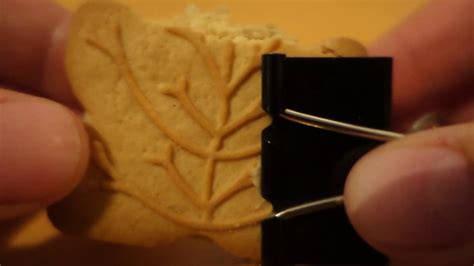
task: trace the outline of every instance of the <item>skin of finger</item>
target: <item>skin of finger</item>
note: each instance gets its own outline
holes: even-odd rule
[[[46,96],[65,103],[75,103],[69,89],[65,75],[63,59],[67,25],[70,15],[66,10],[51,1],[45,0],[26,1],[22,0],[0,0],[0,44],[0,82],[15,87],[19,87],[35,95]]]
[[[44,207],[44,204],[40,203],[26,203],[26,204],[4,205],[0,205],[0,221],[9,221],[16,218],[21,217],[22,217],[26,214],[29,214]]]
[[[37,207],[45,206],[65,196],[78,184],[88,164],[89,148],[87,136],[84,128],[78,117],[74,113],[57,103],[45,99],[0,89],[0,110],[2,114],[0,121],[2,125],[0,129],[0,155],[1,159],[0,164],[0,210],[7,209],[6,213],[15,213],[14,208],[9,208],[13,205],[29,205]],[[37,114],[32,114],[24,109],[32,106],[39,114],[38,120],[33,117]],[[12,129],[5,128],[12,126],[23,130],[14,130],[15,136],[11,134]],[[72,140],[69,134],[77,134],[79,140]],[[70,155],[72,161],[70,165],[67,159]],[[46,121],[50,115],[54,121]],[[62,161],[68,165],[59,165]],[[24,137],[29,139],[21,139],[18,135]],[[14,115],[9,117],[3,114]],[[20,105],[22,109],[15,107]],[[74,151],[67,148],[74,148]]]
[[[393,97],[394,107],[394,120],[399,124],[397,128],[406,128],[421,112],[432,111],[443,112],[448,119],[453,111],[462,113],[458,106],[466,106],[466,100],[472,104],[473,93],[472,93],[474,61],[474,53],[472,53],[473,38],[472,29],[473,25],[472,16],[472,10],[474,10],[474,1],[468,0],[435,0],[429,2],[427,6],[409,18],[401,25],[372,45],[369,50],[371,55],[394,56],[394,93]]]
[[[65,68],[65,59],[67,39],[69,30],[70,19],[68,18],[61,22],[52,35],[51,42],[46,58],[44,67],[42,87],[42,94],[47,97],[76,110],[81,111],[82,109],[76,98],[74,96],[70,87]]]
[[[430,253],[426,254],[422,254],[414,252],[410,253],[405,251],[404,259],[394,260],[391,261],[390,266],[418,266],[422,265],[439,266],[471,265],[474,260],[474,242],[464,244],[453,249],[436,250]]]
[[[424,262],[431,261],[437,265],[441,262],[449,260],[466,262],[466,260],[474,259],[470,254],[474,254],[474,226],[467,221],[457,221],[461,228],[441,228],[439,232],[449,239],[451,233],[459,231],[457,235],[463,235],[464,240],[449,246],[435,246],[428,248],[431,244],[427,243],[418,249],[413,247],[400,246],[396,243],[387,241],[387,235],[380,232],[379,225],[385,228],[381,230],[389,230],[386,228],[398,228],[400,220],[406,224],[412,222],[412,228],[425,229],[416,226],[422,220],[427,218],[420,217],[419,213],[415,213],[412,218],[408,213],[405,217],[397,217],[400,213],[383,207],[389,202],[390,207],[398,201],[402,204],[408,204],[403,196],[414,188],[420,187],[420,184],[409,185],[414,182],[423,182],[423,179],[401,181],[402,187],[398,187],[396,183],[391,187],[383,189],[391,189],[391,191],[381,192],[374,196],[367,195],[368,199],[364,202],[354,203],[353,194],[360,193],[355,191],[369,184],[379,183],[372,178],[365,178],[363,173],[367,173],[367,166],[378,158],[386,158],[388,153],[405,149],[416,150],[434,149],[449,150],[465,157],[470,164],[470,186],[460,189],[467,191],[472,200],[474,189],[474,168],[474,124],[463,124],[415,134],[400,140],[389,143],[373,151],[359,161],[351,172],[347,181],[345,190],[346,208],[352,223],[363,238],[380,250],[394,258],[403,259],[406,266],[415,261]],[[413,158],[412,166],[422,163],[422,158]],[[470,211],[472,204],[464,209],[467,216],[474,216]],[[385,224],[374,224],[369,221],[380,221],[382,216]],[[369,209],[385,210],[382,213],[375,213]],[[417,216],[420,221],[409,220]],[[402,243],[408,242],[404,234]],[[410,206],[417,206],[416,199]],[[457,181],[457,178],[453,178],[453,187]],[[400,169],[401,174],[408,169]],[[396,199],[397,194],[402,198]],[[399,194],[393,192],[400,190]],[[438,167],[434,163],[433,168]],[[432,236],[436,239],[436,233]],[[394,171],[393,169],[387,171]]]

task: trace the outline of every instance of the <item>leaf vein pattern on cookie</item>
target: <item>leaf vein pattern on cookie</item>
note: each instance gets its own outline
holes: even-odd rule
[[[166,27],[165,31],[189,43],[196,51],[205,66],[210,76],[217,95],[218,104],[217,120],[214,125],[195,105],[188,94],[189,82],[185,75],[178,77],[174,84],[160,84],[159,89],[160,93],[175,98],[188,116],[211,137],[210,143],[204,147],[183,136],[168,126],[155,109],[152,103],[146,96],[134,74],[126,54],[121,26],[117,24],[114,34],[118,50],[113,52],[91,38],[86,39],[87,44],[101,52],[110,59],[117,67],[120,75],[126,83],[127,87],[138,105],[149,119],[172,143],[167,146],[163,155],[148,159],[148,163],[162,168],[176,187],[194,207],[202,211],[202,217],[193,220],[183,217],[162,205],[157,198],[141,190],[129,182],[119,178],[120,174],[115,170],[112,160],[107,158],[107,149],[105,143],[100,140],[93,140],[94,151],[97,155],[93,160],[112,180],[103,180],[103,188],[130,196],[161,216],[177,224],[194,229],[206,231],[226,231],[255,225],[271,214],[271,205],[264,208],[257,208],[251,213],[231,222],[213,220],[217,209],[224,203],[244,191],[255,187],[251,179],[251,170],[247,169],[240,174],[237,179],[222,189],[214,192],[215,175],[217,162],[254,158],[260,154],[261,147],[259,143],[233,151],[227,151],[222,148],[224,140],[247,125],[265,116],[260,107],[260,97],[251,102],[245,110],[234,118],[230,120],[230,104],[238,89],[256,73],[260,67],[259,54],[277,50],[281,45],[280,40],[276,38],[269,41],[265,45],[255,46],[253,53],[246,66],[235,71],[234,67],[235,55],[235,45],[231,42],[227,42],[224,48],[223,67],[217,63],[202,34],[185,29]],[[175,164],[175,151],[178,147],[204,160],[203,175],[205,187],[203,193],[199,193],[186,181]]]

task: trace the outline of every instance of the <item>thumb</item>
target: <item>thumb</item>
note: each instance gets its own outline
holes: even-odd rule
[[[86,168],[88,155],[88,142],[83,126],[75,114],[59,104],[48,100],[19,93],[0,89],[0,220],[20,215],[45,206],[63,197],[75,187]]]
[[[355,165],[348,178],[345,189],[346,208],[351,221],[360,235],[372,245],[390,257],[395,264],[406,265],[471,265],[474,261],[474,123],[454,126],[421,132],[384,145],[365,156]]]

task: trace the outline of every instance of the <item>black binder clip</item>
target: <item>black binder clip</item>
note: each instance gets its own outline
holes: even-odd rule
[[[386,265],[387,259],[372,248],[360,238],[352,227],[344,210],[342,194],[346,177],[353,164],[366,152],[385,141],[401,137],[404,135],[388,131],[390,124],[392,58],[294,58],[279,54],[267,54],[263,56],[262,75],[262,103],[264,110],[272,116],[273,123],[262,132],[262,173],[261,188],[263,196],[273,204],[275,214],[262,222],[262,262],[264,266],[301,264],[310,265],[336,264],[365,265]]]

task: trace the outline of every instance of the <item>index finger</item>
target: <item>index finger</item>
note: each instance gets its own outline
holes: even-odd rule
[[[50,1],[44,0],[27,1],[23,0],[0,0],[0,83],[23,89],[33,94],[45,96],[69,104],[74,103],[74,98],[69,88],[64,68],[64,51],[69,15],[67,11]]]
[[[393,97],[395,120],[399,123],[409,123],[422,112],[431,111],[451,112],[455,109],[468,104],[472,105],[474,99],[471,86],[473,85],[474,54],[472,50],[474,43],[472,11],[474,10],[474,0],[433,0],[418,13],[411,17],[403,24],[374,44],[370,49],[372,55],[394,56],[394,93]]]

